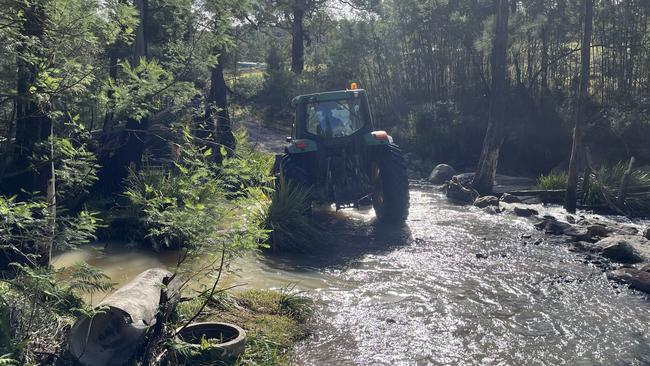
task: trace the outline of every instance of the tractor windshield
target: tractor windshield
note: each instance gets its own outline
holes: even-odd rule
[[[360,99],[349,99],[336,101],[318,102],[311,103],[307,105],[307,132],[317,135],[328,137],[343,137],[351,135],[355,132],[363,127],[363,119],[361,114]]]

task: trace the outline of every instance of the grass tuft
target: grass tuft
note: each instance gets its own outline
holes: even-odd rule
[[[306,209],[310,204],[310,193],[308,189],[288,181],[281,179],[271,201],[268,210],[265,222],[268,229],[273,231],[270,237],[270,248],[275,251],[298,252],[303,252],[324,241],[327,237],[327,233],[320,223],[313,219],[306,213]]]

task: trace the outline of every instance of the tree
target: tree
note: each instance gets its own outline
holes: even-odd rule
[[[307,5],[307,0],[294,0],[291,6],[293,16],[292,17],[292,40],[291,57],[292,61],[291,66],[292,71],[297,74],[301,74],[304,68],[304,26],[303,22]]]
[[[39,102],[34,96],[36,89],[35,85],[38,74],[41,70],[41,61],[43,50],[41,45],[44,35],[44,25],[46,21],[45,3],[40,0],[32,2],[24,3],[21,31],[21,44],[17,50],[16,108],[16,136],[11,167],[7,170],[14,176],[6,183],[6,187],[9,192],[21,194],[21,190],[28,192],[36,191],[45,192],[49,173],[46,167],[41,167],[36,174],[32,170],[31,160],[37,144],[46,140],[50,134],[52,122],[47,114],[47,103]]]
[[[226,150],[227,156],[232,156],[235,148],[235,138],[232,131],[227,97],[228,89],[225,81],[223,68],[225,57],[223,47],[219,59],[211,71],[211,84],[206,107],[206,119],[207,125],[210,130],[214,134],[217,145],[213,155],[217,163],[220,163],[222,158],[220,151],[222,145]]]
[[[505,101],[507,91],[506,76],[508,37],[508,26],[509,8],[507,0],[495,0],[496,16],[491,61],[491,68],[492,80],[490,94],[490,102],[487,131],[484,139],[482,151],[477,170],[472,183],[473,187],[482,194],[492,193],[500,151],[504,138]]]
[[[567,188],[564,205],[565,209],[573,214],[576,210],[577,200],[578,169],[580,161],[584,159],[585,155],[584,144],[584,133],[586,114],[586,106],[588,101],[590,69],[592,27],[593,17],[593,0],[584,0],[584,16],[583,37],[581,47],[581,58],[580,81],[575,112],[575,126],[573,134],[573,143],[571,153],[567,182]]]

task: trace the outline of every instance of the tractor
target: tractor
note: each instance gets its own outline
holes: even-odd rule
[[[283,154],[277,155],[274,170],[278,182],[283,181],[308,189],[309,200],[307,209],[310,213],[312,203],[336,205],[336,210],[347,208],[358,208],[371,202],[378,220],[387,223],[402,223],[407,219],[409,210],[409,184],[405,162],[399,147],[385,131],[375,131],[366,91],[358,88],[354,82],[348,90],[324,92],[298,96],[291,101],[295,111],[295,122]]]

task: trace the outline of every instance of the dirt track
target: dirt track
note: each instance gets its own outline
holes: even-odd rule
[[[249,139],[252,144],[262,150],[274,153],[282,153],[283,151],[287,134],[281,131],[263,126],[262,126],[260,122],[249,119],[244,119],[236,122],[236,126],[241,126],[247,129],[249,134]]]

